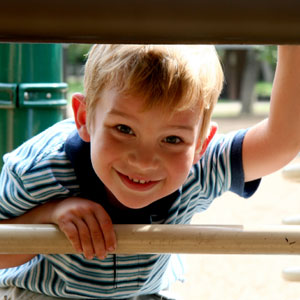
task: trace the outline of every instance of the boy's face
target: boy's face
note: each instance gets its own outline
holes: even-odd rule
[[[106,187],[120,203],[129,208],[142,208],[165,196],[169,195],[180,187],[186,179],[191,167],[200,157],[199,133],[200,129],[199,110],[195,109],[178,112],[169,117],[158,108],[143,111],[143,100],[135,96],[125,96],[112,89],[104,91],[96,106],[90,133],[82,126],[79,131],[84,140],[91,142],[91,159],[94,170]],[[75,118],[78,128],[78,119],[75,111]]]

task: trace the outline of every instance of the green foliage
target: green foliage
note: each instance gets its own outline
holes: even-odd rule
[[[273,67],[275,67],[277,59],[277,46],[258,46],[257,48],[259,55],[259,59],[265,61],[269,62]]]
[[[272,83],[268,82],[258,82],[255,86],[255,92],[258,98],[270,98],[272,89]]]
[[[71,64],[84,64],[86,59],[86,55],[87,55],[91,46],[92,45],[86,44],[69,44],[71,45],[67,45],[67,62]]]
[[[77,93],[83,93],[83,83],[81,79],[81,78],[72,77],[68,77],[68,78],[67,82],[68,86],[67,98],[69,103],[71,102],[71,98],[72,94]]]

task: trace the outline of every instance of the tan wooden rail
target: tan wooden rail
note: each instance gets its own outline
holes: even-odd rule
[[[120,254],[145,253],[179,253],[226,254],[300,254],[300,226],[256,226],[226,225],[115,225],[115,230],[117,235],[118,245],[116,253]],[[0,254],[9,253],[13,254],[22,253],[45,253],[43,254],[56,253],[74,253],[74,251],[63,233],[54,225],[0,225]]]

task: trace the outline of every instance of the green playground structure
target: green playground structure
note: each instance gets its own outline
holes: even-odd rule
[[[65,95],[66,94],[67,84],[62,82],[62,46],[59,44],[26,44],[12,43],[10,44],[0,44],[0,157],[12,150],[25,141],[63,118],[65,109],[67,103]],[[3,162],[1,158],[0,169],[1,169]]]

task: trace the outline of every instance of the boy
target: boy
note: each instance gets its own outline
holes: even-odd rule
[[[300,148],[299,130],[300,126],[300,86],[299,81],[300,47],[279,47],[279,58],[272,96],[270,118],[247,131],[243,130],[226,136],[214,137],[217,128],[210,125],[211,114],[222,87],[223,75],[214,47],[204,46],[97,45],[91,49],[85,72],[85,96],[76,93],[72,99],[76,128],[72,120],[67,120],[53,126],[6,156],[0,183],[0,217],[3,224],[32,223],[53,223],[58,225],[78,252],[78,255],[1,255],[0,260],[0,283],[3,295],[16,299],[65,299],[159,299],[157,293],[167,286],[166,277],[170,255],[110,255],[117,245],[113,229],[114,223],[153,223],[182,224],[189,223],[194,214],[207,208],[213,199],[229,189],[245,197],[251,196],[259,185],[259,178],[282,167],[298,153]]]

